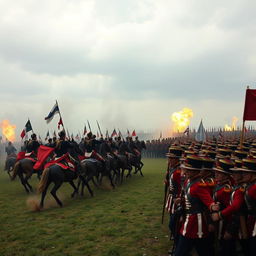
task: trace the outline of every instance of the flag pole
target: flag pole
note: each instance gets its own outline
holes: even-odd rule
[[[56,103],[57,105],[59,110],[59,114],[60,118],[62,121],[63,130],[65,131],[65,129],[63,121],[60,110],[57,100],[56,99]]]
[[[92,132],[89,121],[87,120],[88,125],[90,132]]]
[[[33,135],[34,133],[32,126],[29,118],[28,116],[28,120],[30,124],[32,129],[31,128]]]
[[[103,135],[101,131],[100,126],[97,120],[96,119],[97,124],[100,134],[101,138]]]
[[[244,137],[245,133],[244,135],[245,131],[245,121],[243,121],[242,132],[240,142],[240,146],[241,148],[244,141]]]

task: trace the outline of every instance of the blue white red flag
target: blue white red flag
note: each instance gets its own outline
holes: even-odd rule
[[[55,114],[59,113],[59,108],[57,103],[55,103],[55,104],[51,110],[47,117],[45,117],[46,122],[49,123],[53,118]]]

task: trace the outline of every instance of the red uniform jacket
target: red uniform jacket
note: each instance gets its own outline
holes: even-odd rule
[[[174,201],[177,197],[180,197],[181,191],[181,170],[178,166],[177,168],[170,172],[169,181],[169,194],[167,199],[166,208],[168,212],[173,213],[174,213],[175,208]]]
[[[220,203],[220,210],[222,210],[229,206],[231,196],[232,188],[230,184],[226,183],[224,184],[219,184],[215,187],[214,194],[214,200],[219,203]],[[227,220],[220,220],[218,224],[218,231],[217,229],[218,239],[224,238],[223,237],[223,236],[226,230],[228,223],[230,223],[231,219],[230,217],[228,218],[225,219]]]
[[[248,211],[247,227],[248,231],[249,237],[256,237],[256,183],[252,183],[247,186],[245,193],[245,200]]]
[[[210,194],[206,183],[199,179],[187,182],[185,188],[185,218],[181,227],[180,234],[188,238],[203,238],[208,236],[208,228],[205,213],[206,210],[209,209],[214,202]]]

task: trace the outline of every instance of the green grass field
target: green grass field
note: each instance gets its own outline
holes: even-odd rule
[[[105,178],[103,188],[96,189],[92,185],[95,195],[92,199],[87,190],[84,198],[78,197],[74,199],[69,198],[72,190],[69,184],[64,184],[57,193],[64,202],[64,207],[59,209],[49,193],[46,199],[46,209],[40,212],[31,211],[28,202],[32,203],[40,198],[36,194],[28,196],[19,180],[10,181],[8,175],[1,170],[0,175],[0,255],[29,255],[50,255],[117,256],[165,256],[170,246],[168,237],[167,218],[164,225],[161,225],[161,218],[163,194],[163,179],[167,162],[163,159],[145,159],[143,168],[144,178],[137,174],[128,179],[114,190],[110,189]],[[35,188],[38,181],[35,175],[31,181]]]

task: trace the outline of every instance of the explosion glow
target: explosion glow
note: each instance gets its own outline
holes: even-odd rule
[[[173,128],[173,132],[184,132],[187,127],[188,127],[190,123],[190,119],[193,117],[193,113],[192,109],[187,108],[183,108],[181,111],[173,113],[171,118],[174,124]]]
[[[0,124],[0,125],[2,129],[2,133],[8,140],[9,141],[14,142],[15,140],[15,132],[16,126],[11,124],[10,123],[8,120],[3,120]]]
[[[230,126],[226,124],[224,127],[225,132],[226,131],[230,131],[238,129],[237,128],[237,124],[238,118],[234,116],[232,119],[232,125]]]

